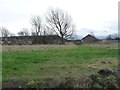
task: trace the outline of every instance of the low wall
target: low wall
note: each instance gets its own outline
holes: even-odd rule
[[[1,40],[1,42],[0,43],[4,45],[24,45],[39,44],[60,44],[64,41],[66,40],[64,40],[60,37],[56,35],[50,35],[48,36],[18,36],[8,37],[4,37],[0,38]]]

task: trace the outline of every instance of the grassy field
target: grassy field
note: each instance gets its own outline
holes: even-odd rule
[[[57,80],[58,82],[62,80],[67,77],[73,77],[78,79],[79,77],[80,81],[80,82],[84,82],[84,79],[88,77],[89,75],[97,73],[99,70],[107,68],[112,69],[118,66],[118,53],[117,44],[113,45],[114,44],[99,45],[101,44],[94,44],[86,45],[88,44],[84,45],[77,45],[79,46],[71,45],[47,45],[21,46],[3,46],[2,59],[2,75],[3,83],[4,87],[12,87],[16,84],[23,85],[23,86],[32,85],[37,85],[42,82],[44,82],[45,79],[53,78]],[[9,83],[13,83],[14,85],[12,86],[13,85]]]

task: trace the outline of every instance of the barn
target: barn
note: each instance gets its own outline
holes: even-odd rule
[[[83,43],[89,43],[98,42],[100,40],[98,39],[93,35],[88,34],[88,35],[82,38],[81,41]]]

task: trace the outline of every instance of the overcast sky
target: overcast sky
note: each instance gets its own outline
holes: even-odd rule
[[[31,27],[30,20],[32,16],[39,15],[44,19],[44,17],[49,7],[58,8],[59,8],[67,12],[71,15],[76,26],[76,34],[80,36],[80,37],[84,36],[89,33],[93,32],[96,36],[105,36],[112,33],[117,33],[118,31],[118,1],[120,0],[0,0],[0,27],[2,26],[7,28],[7,29],[13,33],[16,33],[24,28],[28,28],[30,31]]]

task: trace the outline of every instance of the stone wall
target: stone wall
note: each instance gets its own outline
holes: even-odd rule
[[[63,41],[65,41],[65,38],[64,40],[60,37],[56,35],[49,35],[47,36],[19,36],[5,37],[0,38],[1,40],[1,42],[0,43],[4,45],[24,45],[39,44],[62,44]]]

